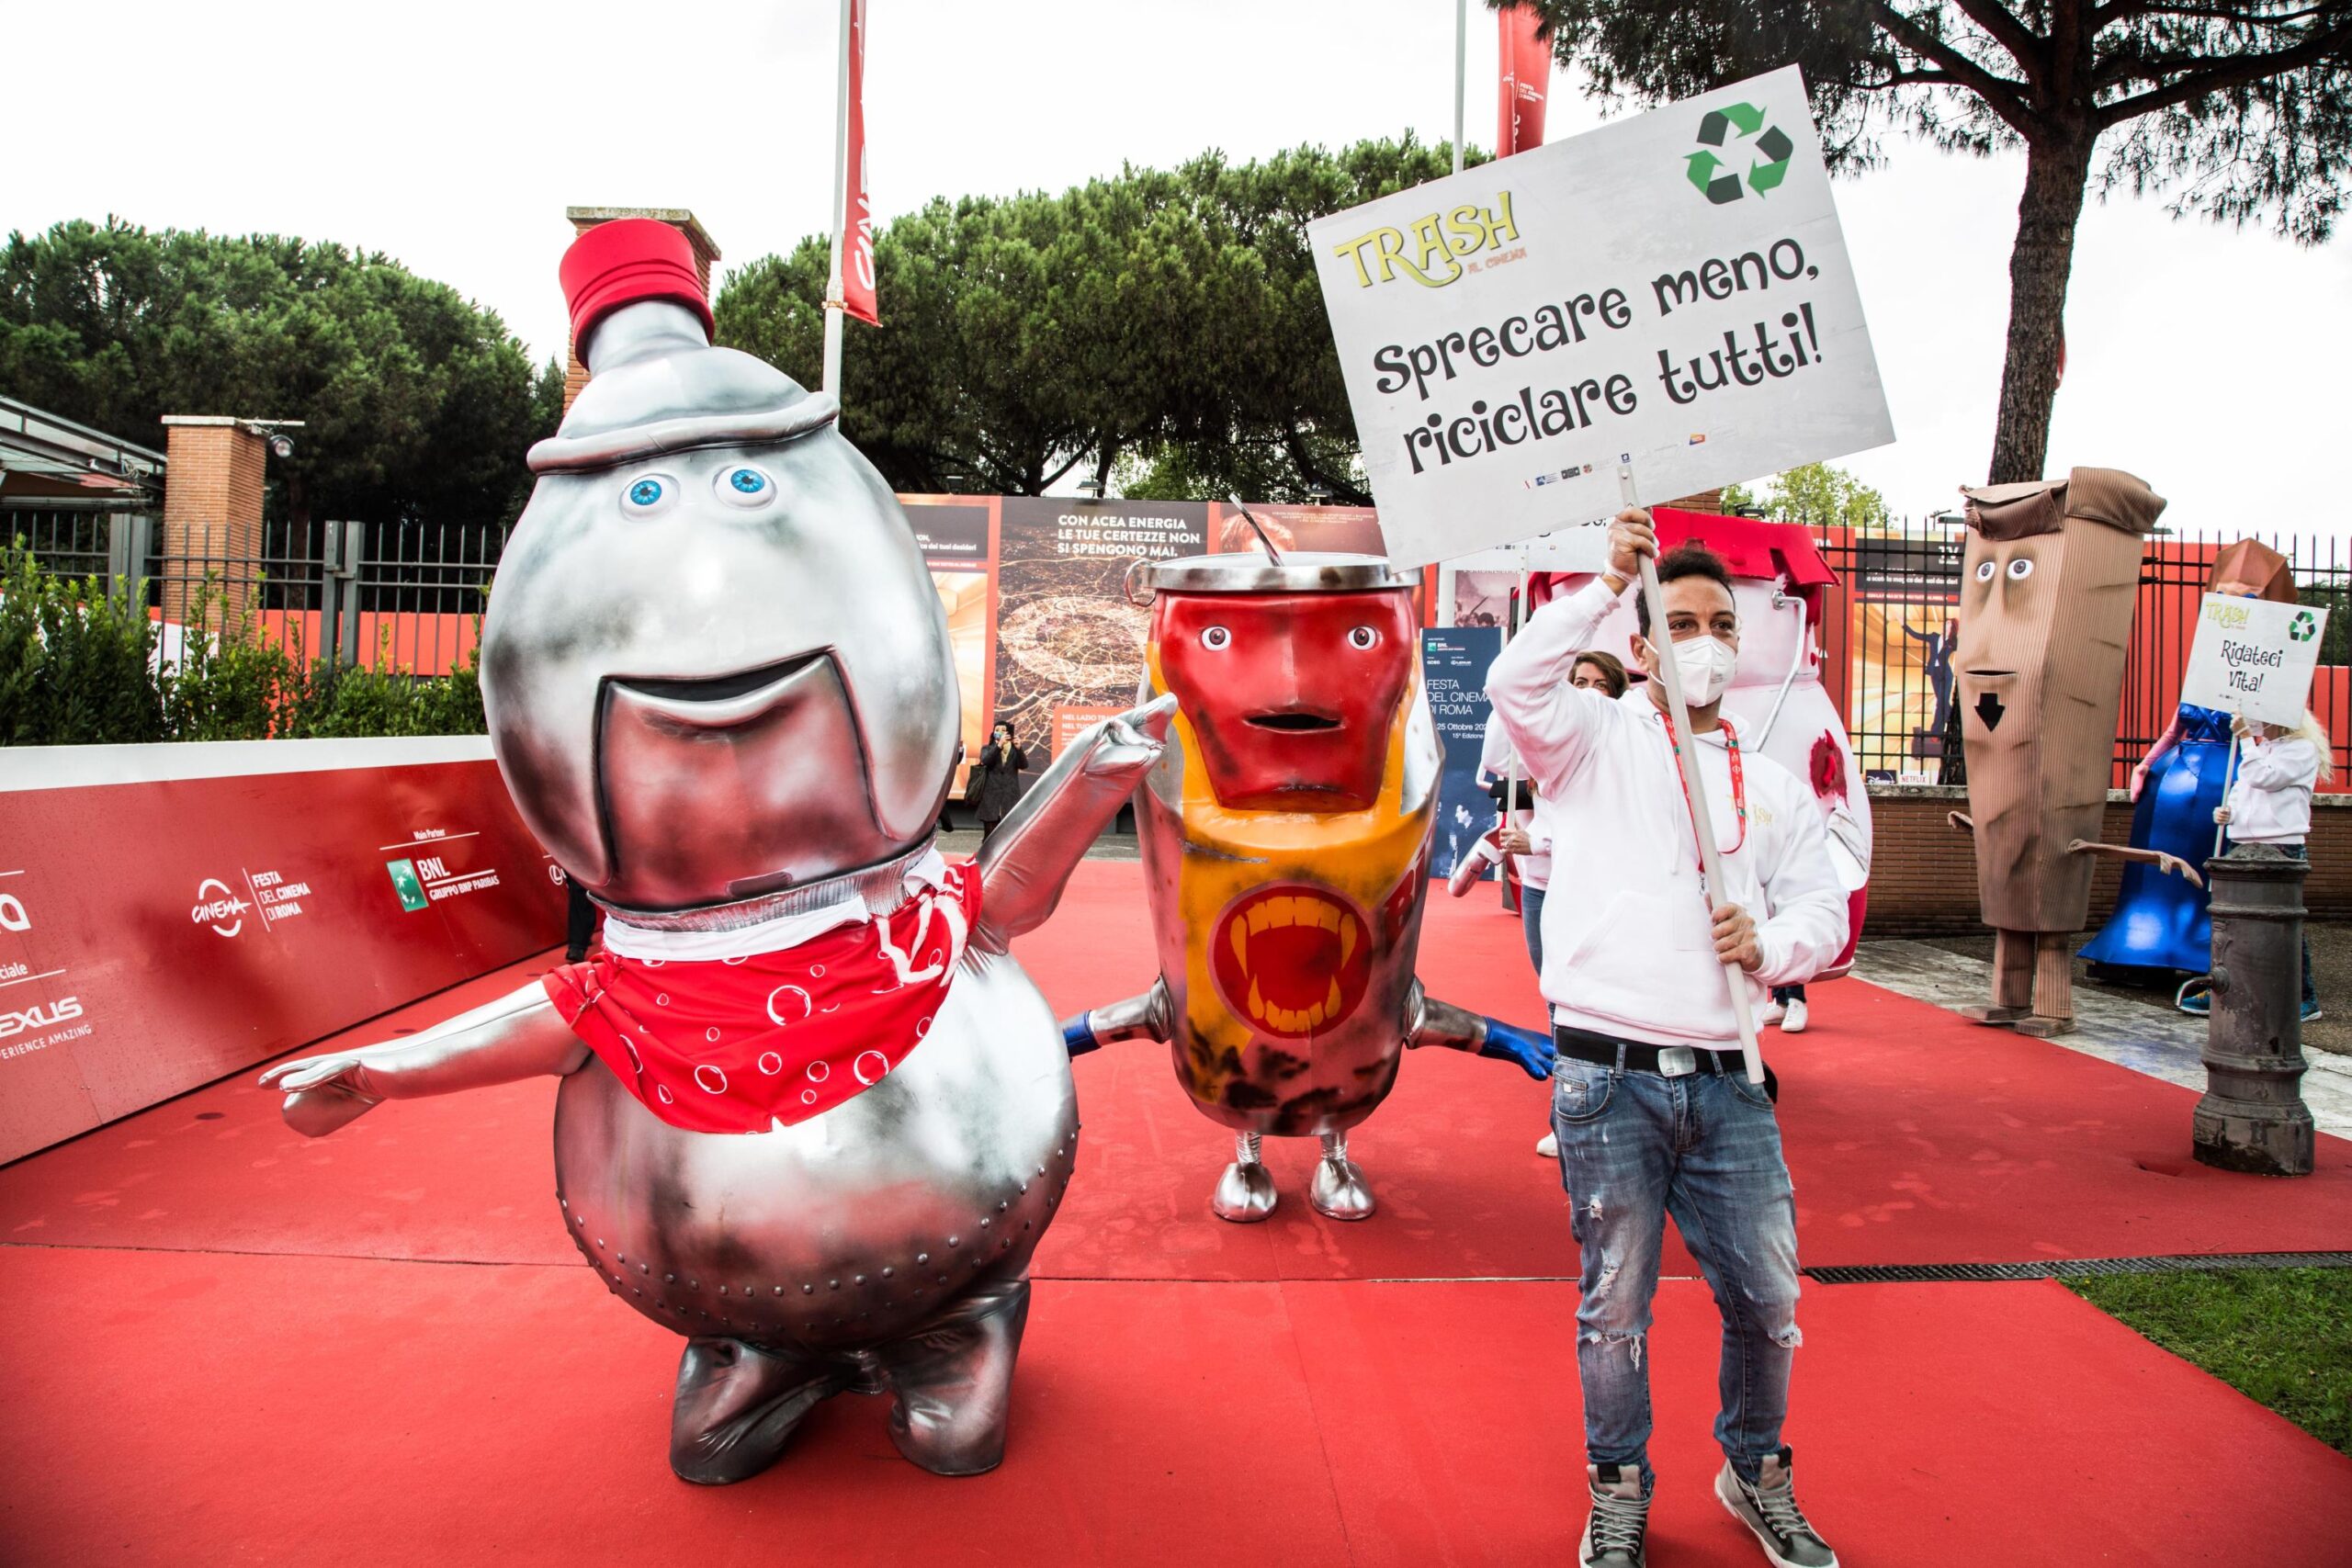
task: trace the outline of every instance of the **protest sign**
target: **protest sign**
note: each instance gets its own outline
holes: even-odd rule
[[[2203,598],[2180,694],[2182,702],[2233,714],[2251,720],[2293,728],[2301,722],[2317,662],[2328,611],[2297,604],[2208,592]]]
[[[1605,534],[1587,525],[1619,509],[1621,464],[1629,465],[1644,499],[1663,500],[1884,444],[1894,434],[1799,71],[1792,66],[1329,216],[1307,229],[1389,554],[1410,567],[1567,528],[1575,568],[1597,569]]]

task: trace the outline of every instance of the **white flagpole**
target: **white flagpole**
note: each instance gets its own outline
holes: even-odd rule
[[[853,0],[841,0],[837,95],[835,180],[831,224],[831,259],[824,309],[825,312],[821,389],[838,396],[841,389],[841,367],[844,315],[843,281],[850,76]]]
[[[1651,637],[1657,653],[1658,677],[1665,685],[1673,728],[1673,744],[1698,842],[1711,910],[1719,898],[1723,886],[1721,861],[1706,786],[1682,689],[1655,561],[1645,554],[1639,558],[1641,591],[1647,608]],[[1764,1074],[1747,985],[1747,976],[1736,963],[1724,964],[1748,1082],[1763,1084]],[[1620,464],[1621,491],[1628,507],[1640,506],[1630,462]]]
[[[1464,144],[1466,83],[1466,57],[1467,0],[1457,0],[1454,114],[1452,158],[1453,174],[1460,175],[1464,168]]]

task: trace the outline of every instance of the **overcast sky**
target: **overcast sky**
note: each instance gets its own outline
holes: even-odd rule
[[[416,0],[397,7],[300,4],[84,4],[16,6],[7,24],[9,123],[0,226],[31,231],[75,216],[233,232],[273,231],[380,250],[496,310],[541,357],[562,349],[566,318],[555,275],[570,204],[691,207],[735,265],[822,228],[830,201],[836,0],[673,0],[667,5]],[[1434,141],[1452,131],[1453,0],[872,0],[866,98],[873,194],[884,219],[934,196],[1058,188],[1132,164],[1167,165],[1214,145],[1242,160],[1309,141],[1332,146],[1411,129]],[[2085,463],[2132,468],[2173,501],[2165,523],[2186,529],[2338,530],[2352,344],[2352,237],[2315,249],[2165,216],[2159,202],[2120,197],[2085,214],[2068,308],[2069,373],[2058,402],[2049,468]],[[2021,157],[1980,163],[1898,144],[1888,167],[1839,186],[1840,210],[1894,414],[1897,444],[1845,460],[1905,513],[1939,510],[1986,468],[1996,407]],[[1494,136],[1496,25],[1472,0],[1467,127],[1475,145]],[[1555,77],[1550,140],[1599,123],[1591,102]]]

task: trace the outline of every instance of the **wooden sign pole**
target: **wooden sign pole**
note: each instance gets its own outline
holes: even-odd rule
[[[1711,916],[1723,883],[1720,854],[1695,740],[1691,728],[1654,558],[1645,554],[1639,558],[1640,582],[1657,659],[1658,676],[1666,691],[1679,774],[1694,825]],[[1730,998],[1738,1029],[1747,1081],[1763,1084],[1764,1073],[1745,971],[1736,963],[1724,964]],[[1629,462],[1620,464],[1621,491],[1628,506],[1640,506]]]

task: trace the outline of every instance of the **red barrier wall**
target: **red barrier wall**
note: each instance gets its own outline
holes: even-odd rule
[[[561,942],[565,900],[560,874],[515,815],[482,737],[425,739],[312,740],[0,750],[0,1160],[9,1160]]]

